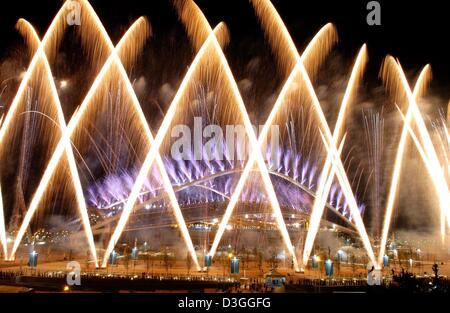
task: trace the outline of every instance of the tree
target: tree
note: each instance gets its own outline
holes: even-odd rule
[[[164,251],[163,258],[163,262],[166,272],[166,274],[168,274],[170,265],[170,259],[167,247]]]
[[[244,264],[244,268],[248,269],[249,267],[250,258],[250,254],[248,250],[245,249],[244,252],[244,259],[243,257]]]
[[[270,263],[271,269],[276,269],[278,266],[278,259],[275,251],[273,251],[270,258]]]
[[[223,276],[225,276],[226,270],[229,264],[229,260],[228,256],[224,253],[222,252],[220,260],[223,268]]]
[[[130,258],[129,254],[125,251],[124,260],[124,265],[126,272],[127,273],[128,273],[129,267],[129,262]]]
[[[435,276],[435,278],[438,278],[439,267],[437,263],[434,263],[432,267],[432,270]]]
[[[90,251],[88,250],[86,254],[86,269],[89,269],[89,265],[91,265],[89,263]]]
[[[190,275],[190,271],[192,266],[192,259],[189,252],[187,252],[186,259],[187,274]]]
[[[148,252],[146,252],[145,259],[146,267],[146,271],[148,274],[150,267],[150,256]]]
[[[258,269],[261,271],[263,268],[264,259],[263,254],[261,251],[258,251],[257,256]]]
[[[355,274],[356,268],[356,258],[354,254],[351,254],[350,258],[352,267],[352,271],[354,277]]]

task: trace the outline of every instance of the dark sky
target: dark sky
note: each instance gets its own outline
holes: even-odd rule
[[[370,54],[369,73],[376,76],[383,56],[388,53],[400,58],[404,68],[417,70],[426,63],[432,63],[435,80],[434,88],[441,87],[441,96],[450,97],[450,92],[448,91],[450,66],[448,59],[450,48],[447,44],[446,34],[448,30],[448,12],[443,6],[445,1],[430,0],[417,5],[410,1],[381,1],[382,26],[367,26],[366,21],[366,5],[368,1],[357,0],[337,1],[325,1],[321,0],[307,1],[273,0],[275,5],[290,31],[299,48],[325,23],[330,21],[336,24],[340,39],[340,48],[344,54],[353,55],[363,42],[367,42]],[[150,1],[134,0],[121,1],[111,0],[92,0],[91,2],[113,37],[121,34],[122,30],[117,25],[125,27],[138,16],[143,15],[148,16],[153,26],[156,38],[162,36],[169,30],[180,25],[169,0],[154,0]],[[246,54],[241,48],[243,42],[262,39],[262,32],[254,15],[252,5],[246,0],[196,0],[198,4],[213,25],[224,20],[231,30],[231,54]],[[61,1],[42,0],[40,1],[8,1],[8,6],[3,7],[0,13],[0,56],[4,56],[13,42],[20,40],[13,27],[18,18],[25,17],[37,27],[42,35],[61,4]]]

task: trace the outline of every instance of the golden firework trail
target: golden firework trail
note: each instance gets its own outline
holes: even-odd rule
[[[411,127],[410,123],[406,123],[407,121],[405,116],[402,112],[400,108],[398,106],[396,107],[399,112],[401,118],[406,127],[407,131],[411,137],[417,149],[419,154],[424,162],[425,165],[429,171],[433,168],[430,166],[430,162],[425,151],[424,152],[423,146],[412,128]]]
[[[270,0],[251,0],[251,1],[262,26],[266,36],[274,53],[277,57],[277,61],[282,72],[287,78],[295,66],[298,62],[300,58],[299,54],[286,26]],[[337,42],[338,36],[337,32],[333,24],[329,23],[322,27],[311,43],[304,51],[302,55],[304,55],[303,64],[309,74],[309,78],[313,78],[316,74],[320,65],[329,53],[331,49]],[[310,57],[305,57],[310,53],[314,54]],[[313,46],[313,41],[315,41]]]
[[[161,159],[160,150],[165,136],[193,81],[202,61],[214,57],[218,58],[219,66],[212,68],[214,75],[225,74],[228,99],[235,104],[243,121],[252,151],[220,222],[209,255],[214,256],[239,197],[256,163],[285,245],[292,256],[295,269],[300,270],[295,251],[289,236],[262,152],[271,125],[290,92],[300,86],[305,87],[319,121],[319,132],[327,152],[326,158],[320,177],[302,257],[302,267],[306,266],[320,223],[333,180],[336,176],[348,203],[354,222],[371,262],[378,267],[382,262],[400,178],[400,174],[408,133],[410,134],[425,164],[439,198],[441,214],[441,234],[445,236],[445,218],[450,228],[450,195],[448,186],[428,131],[416,102],[424,90],[429,77],[429,66],[424,67],[412,93],[399,62],[388,56],[384,64],[383,74],[387,84],[399,84],[407,99],[408,107],[406,115],[400,114],[404,122],[388,197],[378,260],[376,259],[341,158],[345,137],[343,133],[345,116],[366,65],[366,45],[361,48],[354,64],[341,104],[333,134],[330,129],[312,84],[311,79],[337,39],[334,26],[328,23],[319,31],[300,56],[287,29],[270,0],[251,0],[283,72],[287,79],[262,129],[261,135],[257,138],[235,80],[222,50],[222,45],[227,39],[226,27],[220,22],[213,30],[204,15],[194,2],[189,0],[176,0],[175,5],[197,52],[155,136],[151,132],[126,71],[126,66],[133,63],[150,32],[150,27],[144,18],[138,19],[127,31],[115,47],[100,20],[87,0],[80,0],[85,31],[81,33],[81,38],[91,56],[95,55],[99,64],[103,64],[83,101],[66,125],[49,62],[67,25],[65,18],[69,1],[64,3],[53,20],[41,41],[32,26],[26,20],[19,20],[18,28],[26,37],[31,48],[35,52],[5,118],[0,121],[0,148],[3,143],[36,69],[43,66],[45,73],[45,81],[49,83],[49,94],[57,113],[57,123],[61,131],[61,136],[40,181],[15,239],[9,259],[13,260],[24,235],[38,207],[63,156],[67,157],[79,211],[92,256],[98,266],[95,244],[71,142],[71,138],[87,112],[96,94],[105,91],[102,85],[114,68],[125,85],[126,93],[130,98],[149,147],[144,161],[106,249],[101,266],[105,267],[110,254],[120,238],[138,198],[153,162],[157,165],[168,197],[185,244],[198,270],[201,268],[188,230],[171,182]],[[8,254],[3,205],[0,189],[0,240],[6,259]],[[419,136],[416,136],[410,125],[415,122]],[[450,101],[447,116],[450,121]],[[444,129],[449,142],[448,128]]]
[[[307,264],[321,220],[325,206],[327,198],[329,194],[335,174],[336,168],[332,166],[331,154],[328,153],[321,174],[317,191],[317,197],[314,203],[311,215],[309,227],[306,238],[303,253],[303,267]],[[333,135],[333,139],[335,142],[339,142],[342,133],[346,112],[351,101],[352,95],[354,93],[365,66],[367,49],[365,45],[363,45],[359,52],[353,68],[350,77],[339,111]],[[364,233],[361,234],[361,230],[358,228],[362,237]]]
[[[445,120],[442,120],[442,127],[444,131],[444,136],[439,135],[438,137],[442,152],[444,156],[445,163],[447,167],[447,174],[450,179],[450,160],[449,156],[450,150],[446,147],[450,147],[450,136],[448,128],[446,123]],[[446,145],[444,144],[444,140],[448,144]]]
[[[425,165],[428,172],[433,173],[435,169],[426,152],[425,151],[423,146],[412,128],[409,124],[407,127],[408,132],[413,140],[414,143]],[[445,227],[446,215],[447,217],[447,223],[450,228],[450,223],[448,219],[448,209],[447,212],[445,207],[441,211],[441,218],[440,222],[441,228],[441,237],[443,244],[445,240]],[[437,185],[437,180],[433,183],[435,184],[435,188],[437,192],[441,192],[441,191],[445,192],[445,187]],[[398,108],[403,121],[405,122],[406,118],[403,114],[399,108]],[[445,167],[442,165],[442,172],[444,172]],[[446,160],[445,157],[446,157],[445,152],[443,152],[444,156],[444,161]],[[442,178],[446,179],[444,173]],[[440,139],[439,135],[437,139]]]
[[[31,219],[38,207],[38,205],[48,186],[51,178],[64,152],[70,144],[70,138],[81,119],[83,114],[86,110],[89,103],[107,72],[113,60],[117,58],[117,54],[113,54],[108,60],[102,70],[98,75],[82,104],[74,114],[66,128],[64,123],[64,131],[60,140],[58,143],[35,193],[14,242],[13,248],[11,252],[10,259],[14,259],[15,253],[19,245]],[[133,24],[119,42],[117,49],[119,51],[129,49],[128,42],[135,32],[142,32],[146,24],[145,19],[141,18]],[[27,72],[33,72],[38,60],[45,57],[43,50],[43,49],[37,51],[33,59],[36,62],[32,62]],[[83,221],[85,224],[89,222],[86,212],[81,212]],[[98,265],[95,248],[91,252],[97,266]],[[80,191],[81,185],[75,187],[77,189],[77,198]],[[87,2],[83,2],[88,9],[90,6]],[[16,105],[13,111],[9,110],[7,114],[14,113]],[[54,100],[57,96],[56,90],[54,92]],[[21,94],[17,94],[15,98],[20,98]],[[74,168],[72,162],[71,169],[72,172]],[[5,128],[9,125],[3,124],[3,127]],[[74,176],[78,176],[77,174],[71,173]],[[43,40],[40,46],[44,44]],[[19,86],[19,92],[22,92]],[[92,243],[90,243],[91,248],[92,250]],[[24,81],[27,76],[25,74]]]
[[[7,243],[5,223],[4,212],[2,194],[1,189],[1,185],[0,188],[0,241],[2,245],[3,250],[4,258],[6,261],[8,259],[7,255],[8,255]]]
[[[131,98],[134,108],[138,114],[139,120],[145,132],[147,140],[151,146],[154,145],[154,139],[134,90],[126,72],[113,44],[108,35],[103,25],[93,9],[86,0],[84,3],[95,25],[100,31],[103,37],[106,41],[110,51],[112,59],[116,64],[122,79],[124,80],[128,94]],[[156,156],[156,163],[162,178],[165,191],[167,192],[178,224],[181,230],[183,238],[192,258],[194,263],[199,270],[200,268],[193,244],[191,239],[174,191],[168,175],[161,158],[158,152]],[[126,224],[128,218],[124,219],[121,218],[118,223],[103,257],[102,267],[106,267],[108,259]],[[141,22],[145,20],[141,18],[137,21]],[[130,197],[134,196],[132,190]]]
[[[397,107],[400,115],[407,128],[407,130],[413,140],[414,143],[425,165],[428,172],[431,173],[433,172],[433,166],[428,157],[427,154],[423,148],[423,146],[418,138],[415,133],[410,124],[408,124],[406,118],[398,107]],[[445,211],[441,210],[440,226],[442,243],[445,243]]]
[[[413,119],[412,109],[409,107],[406,115],[397,150],[391,182],[386,205],[384,222],[382,232],[381,242],[378,257],[378,261],[381,265],[386,246],[389,230],[391,220],[396,196],[400,179],[401,170],[403,157],[406,150],[408,129]],[[421,72],[414,88],[414,96],[417,100],[421,96],[425,89],[425,87],[428,83],[430,78],[430,66],[426,65]]]
[[[244,126],[247,132],[253,130],[242,99],[230,69],[224,56],[219,41],[223,41],[225,37],[224,31],[225,29],[224,24],[220,23],[213,31],[203,15],[196,5],[192,2],[184,2],[178,1],[177,4],[182,20],[186,23],[188,31],[191,30],[199,31],[193,37],[194,45],[200,42],[204,42],[190,66],[163,120],[153,143],[145,159],[123,211],[115,231],[116,237],[119,237],[125,225],[134,206],[145,179],[155,158],[157,157],[161,145],[178,107],[183,99],[191,82],[193,76],[198,69],[200,63],[203,59],[208,57],[211,49],[219,56],[220,63],[225,71],[226,77],[230,85],[232,94],[234,97],[244,118]],[[267,179],[271,177],[266,177],[265,183],[267,184]],[[182,19],[188,17],[189,21]],[[207,34],[206,41],[203,36]],[[288,235],[286,230],[284,236]],[[112,245],[110,241],[109,249]],[[272,195],[275,195],[273,190]],[[181,211],[180,218],[182,218]]]
[[[215,31],[215,38],[212,38],[213,34],[209,35],[205,41],[203,37],[206,33],[204,30],[206,25],[210,29],[209,25],[204,17],[196,7],[188,6],[184,3],[178,2],[181,18],[195,16],[198,18],[192,19],[198,24],[194,25],[187,23],[188,32],[194,33],[193,39],[194,43],[201,42],[205,42],[192,63],[167,113],[156,136],[155,141],[148,154],[137,180],[134,189],[137,194],[141,188],[143,183],[141,180],[146,177],[148,171],[157,152],[165,134],[172,120],[178,105],[200,61],[203,57],[212,41],[214,40],[216,51],[221,50],[216,38],[222,39],[221,32]],[[130,197],[121,217],[125,224],[129,214],[134,204],[136,197]],[[233,93],[238,100],[242,103],[241,108],[243,107],[243,103],[236,87],[235,86]],[[229,71],[229,81],[233,82],[231,71]],[[222,53],[221,54],[221,62],[226,61]],[[216,242],[220,241],[220,237],[216,237]],[[247,114],[244,110],[243,114]],[[285,237],[286,239],[287,231]]]
[[[42,42],[39,43],[39,39],[37,36],[37,41],[30,37],[30,41],[34,47],[38,47],[23,78],[19,86],[18,90],[4,119],[2,118],[3,123],[1,124],[0,133],[0,146],[3,147],[2,143],[6,134],[19,106],[20,102],[24,95],[29,82],[33,75],[38,64],[38,62],[42,60],[43,56],[51,54],[56,47],[57,46],[55,42],[59,37],[65,26],[65,15],[67,8],[67,2],[65,2],[51,23],[46,33],[43,38]],[[14,247],[9,259],[14,259],[15,248]],[[83,220],[86,232],[90,233],[86,228],[87,225],[85,220]],[[2,237],[6,237],[6,234],[1,234]],[[24,229],[23,233],[19,232],[23,237]],[[14,245],[18,246],[20,242]],[[49,77],[53,80],[52,76]]]
[[[447,108],[447,120],[450,124],[450,100],[449,100]],[[448,133],[448,128],[447,131],[447,138],[450,143],[450,137]]]
[[[104,38],[107,40],[111,50],[111,56],[103,68],[104,71],[99,73],[98,78],[102,78],[109,68],[109,66],[113,64],[112,61],[118,66],[120,74],[125,81],[128,93],[131,96],[134,106],[138,113],[142,125],[144,129],[150,144],[152,144],[153,139],[149,128],[147,124],[140,106],[127,75],[108,36],[100,21],[86,1],[85,5],[95,25],[101,32]],[[176,200],[171,184],[160,157],[158,155],[157,163],[162,175],[166,189],[169,193],[171,201],[173,205],[175,212],[181,212],[177,202],[174,203],[174,199]],[[184,222],[180,213],[177,213],[177,219],[183,231],[183,224],[186,231],[182,234],[189,237],[187,239],[188,248],[195,253],[195,252]],[[88,101],[84,101],[77,113],[78,119],[79,119],[87,106],[91,97],[95,92],[90,92],[86,98]],[[97,86],[103,79],[96,79],[90,91],[95,91]],[[106,266],[106,261],[109,254],[105,254],[102,266]],[[144,23],[144,19],[140,18],[135,25],[138,25]],[[117,242],[114,233],[111,242]],[[198,268],[198,262],[196,256],[194,261]],[[75,128],[72,128],[69,137]],[[48,172],[52,172],[52,167],[49,167],[50,171]],[[131,31],[126,34],[133,34]],[[59,158],[53,158],[54,161]],[[108,245],[107,253],[110,247]],[[129,29],[133,31],[133,27]],[[72,125],[76,125],[79,123],[75,123]],[[83,104],[87,104],[84,107]]]
[[[251,0],[273,47],[282,60],[284,67],[295,65],[290,75],[299,75],[300,84],[304,84],[312,101],[313,107],[319,119],[319,126],[332,152],[338,154],[336,150],[336,141],[332,135],[307,71],[288,31],[277,11],[269,0]],[[302,266],[306,266],[315,237],[319,226],[323,211],[323,206],[329,193],[321,193],[320,189],[324,188],[326,183],[332,155],[328,153],[326,162],[319,181],[319,191],[311,215],[310,225],[305,243],[305,248],[303,252]],[[358,209],[357,203],[341,160],[338,159],[336,172],[341,172],[338,179],[345,196],[349,204],[349,207],[357,228],[369,257],[373,264],[377,264],[370,241],[366,230]],[[357,82],[359,74],[359,70],[355,69],[352,73],[353,80],[351,77],[344,97],[342,106],[346,107],[351,98],[353,87]],[[341,123],[336,125],[335,137],[340,137],[340,129],[342,126],[345,110],[342,111]],[[365,52],[361,52],[359,63],[365,60]],[[329,46],[332,39],[324,42],[324,46]],[[318,68],[311,65],[313,70]],[[318,55],[323,58],[325,54]],[[365,51],[365,47],[361,50]]]
[[[214,256],[219,243],[238,200],[247,180],[249,175],[253,168],[256,156],[251,154],[247,163],[235,188],[220,225],[215,237],[209,255]],[[272,124],[283,103],[286,94],[291,86],[296,75],[291,75],[288,79],[283,88],[261,131],[258,139],[259,151],[260,151],[264,144]],[[320,30],[309,44],[302,55],[302,59],[309,64],[315,63],[312,61],[316,61],[316,51],[319,50],[323,51],[323,46],[319,44],[323,39],[333,35],[334,31],[332,24],[328,24]]]
[[[281,233],[284,243],[293,259],[293,263],[296,270],[299,270],[297,259],[281,210],[265,161],[254,130],[244,103],[235,80],[224,55],[219,43],[206,19],[201,11],[195,3],[191,1],[177,1],[177,8],[184,23],[188,25],[191,23],[201,23],[200,27],[207,29],[216,53],[220,60],[220,63],[226,75],[227,80],[231,89],[231,95],[233,98],[233,102],[237,104],[242,117],[245,130],[252,151],[251,155],[255,160],[262,178],[264,186],[276,219],[278,227]],[[209,255],[213,257],[219,242],[226,228],[227,223],[247,178],[248,173],[242,173],[239,181],[228,204],[224,215],[220,223],[212,246]],[[192,20],[192,16],[199,17]],[[191,16],[191,18],[185,18],[183,17]]]
[[[150,169],[155,159],[160,159],[159,149],[175,115],[177,107],[183,96],[185,91],[189,85],[192,76],[195,72],[199,63],[203,58],[212,41],[215,36],[213,32],[207,39],[197,54],[182,82],[172,102],[167,111],[159,129],[152,143],[140,170],[134,184],[123,210],[115,230],[106,250],[102,266],[106,266],[109,255],[112,251],[126,224],[139,195]],[[182,215],[181,210],[176,210],[176,219],[184,222],[179,224],[181,228],[184,238],[189,238],[188,248],[198,270],[201,270],[190,236]],[[171,203],[179,208],[175,194],[169,193]],[[220,24],[215,28],[215,33],[220,33],[224,31],[224,25]],[[167,177],[167,183],[171,184]]]
[[[7,250],[8,252],[7,245],[6,229],[5,224],[6,226],[5,220],[3,202],[1,189],[1,185],[0,187],[0,242],[2,245],[4,255],[4,259],[7,260]],[[1,127],[3,120],[4,116],[2,115],[0,119],[0,127]]]
[[[2,142],[14,116],[22,98],[24,95],[28,84],[35,70],[37,63],[41,57],[41,53],[45,53],[47,55],[52,52],[50,49],[54,49],[56,45],[54,41],[57,39],[65,26],[65,16],[68,2],[65,2],[51,23],[48,29],[36,51],[24,76],[20,84],[17,92],[5,117],[0,129],[0,147]]]
[[[97,258],[94,240],[89,220],[88,213],[80,179],[78,174],[77,167],[71,144],[70,137],[67,136],[67,127],[59,98],[49,63],[44,53],[41,50],[39,60],[44,66],[46,76],[46,81],[49,83],[50,87],[51,96],[57,111],[58,123],[62,133],[61,141],[64,142],[66,156],[69,164],[70,173],[72,177],[72,183],[74,184],[79,210],[92,256],[97,267]],[[23,19],[20,19],[17,24],[18,29],[31,41],[33,46],[39,46],[41,43],[36,32],[30,23]],[[34,210],[28,210],[25,216],[18,234],[18,238],[22,236],[29,224],[34,213]],[[14,259],[14,253],[19,245],[20,241],[15,241],[13,248],[11,258]],[[31,202],[30,208],[35,207],[37,208],[38,202]],[[50,176],[42,178],[50,180]]]
[[[397,88],[398,92],[402,92],[406,95],[406,99],[408,103],[408,110],[411,110],[412,117],[417,127],[421,142],[427,157],[428,162],[426,162],[428,172],[435,188],[439,201],[441,213],[441,236],[443,241],[445,236],[445,220],[450,228],[450,192],[435,149],[429,133],[426,126],[418,106],[414,95],[410,88],[407,80],[400,63],[391,56],[387,56],[383,66],[382,75],[389,87],[394,91],[397,84],[402,88]],[[385,218],[383,229],[389,228],[390,220]],[[395,170],[399,171],[401,170],[395,167]],[[406,122],[408,122],[408,117],[406,116]],[[408,123],[406,123],[408,129],[409,127]]]

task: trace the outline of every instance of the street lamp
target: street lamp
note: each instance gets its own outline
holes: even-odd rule
[[[137,260],[138,259],[139,251],[137,247],[136,246],[132,248],[132,250],[131,255],[133,260]]]
[[[416,251],[417,253],[417,257],[419,264],[419,270],[422,271],[422,264],[423,266],[421,259],[421,250],[419,247]]]
[[[34,250],[30,252],[29,256],[29,260],[28,264],[30,268],[36,268],[38,263],[38,253]]]
[[[236,257],[234,257],[231,261],[231,274],[239,274],[239,268],[240,260]]]
[[[333,274],[333,263],[331,259],[327,259],[325,263],[325,271],[327,276],[331,277]]]
[[[318,263],[320,259],[318,256],[314,255],[312,257],[312,268],[314,269],[318,267]]]
[[[385,254],[383,257],[383,263],[384,267],[388,267],[389,265],[389,259],[388,255]]]
[[[109,263],[111,266],[116,264],[117,262],[117,252],[114,250],[113,250],[110,255],[109,259]]]
[[[144,252],[147,252],[148,245],[147,242],[144,242]]]

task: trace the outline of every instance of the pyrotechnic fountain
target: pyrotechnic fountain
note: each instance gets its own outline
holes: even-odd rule
[[[401,84],[403,93],[406,93],[406,97],[409,104],[408,111],[405,121],[405,129],[415,137],[409,127],[412,117],[416,123],[422,144],[420,145],[418,141],[414,141],[419,149],[424,148],[425,153],[420,155],[422,155],[426,166],[435,188],[439,199],[441,212],[441,235],[443,240],[445,235],[445,224],[446,218],[450,228],[450,195],[448,185],[446,181],[434,146],[416,102],[415,96],[419,93],[422,87],[419,82],[416,94],[412,93],[409,86],[400,64],[391,57],[387,57],[385,63],[384,75],[390,75],[385,80],[392,84]],[[383,230],[383,241],[386,236],[387,230]],[[388,227],[388,222],[386,219],[384,227]],[[384,249],[383,244],[380,249]]]
[[[382,241],[380,247],[380,252],[378,257],[380,262],[384,254],[385,246],[387,239],[395,199],[397,186],[399,181],[401,165],[406,144],[407,141],[408,127],[412,119],[412,110],[409,108],[407,114],[405,118],[405,124],[402,130],[401,136],[395,160],[394,171],[392,175],[392,179],[389,192],[385,216],[385,218],[382,236]],[[424,92],[427,81],[429,77],[429,66],[426,66],[422,71],[420,75],[414,88],[414,94],[416,98],[420,97],[421,93]]]
[[[290,77],[295,77],[305,86],[318,116],[321,128],[326,136],[327,140],[327,144],[336,147],[336,143],[339,139],[341,126],[343,122],[346,107],[350,99],[353,88],[357,81],[360,70],[359,65],[364,62],[365,56],[365,47],[363,47],[357,59],[356,64],[351,76],[343,101],[336,126],[335,136],[332,137],[315,92],[302,61],[296,50],[295,46],[281,19],[274,8],[269,1],[253,1],[256,7],[264,26],[269,30],[272,24],[278,25],[275,29],[279,30],[281,34],[274,32],[270,35],[274,38],[282,37],[282,44],[278,43],[279,48],[294,53],[290,57],[294,59],[296,64],[292,72]],[[320,219],[323,213],[323,207],[331,187],[332,181],[335,174],[334,169],[329,173],[331,165],[331,155],[328,154],[319,182],[318,193],[311,215],[311,221],[303,252],[303,266],[305,266],[311,252],[311,248],[320,223]],[[375,264],[375,259],[370,242],[363,223],[349,183],[339,157],[338,164],[340,164],[338,169],[341,173],[339,181],[344,188],[344,193],[346,198],[350,205],[350,209],[358,230],[363,240],[364,245],[372,262]],[[285,86],[289,87],[289,78]],[[282,100],[284,95],[280,94]],[[343,183],[341,179],[345,180]]]
[[[430,78],[430,66],[426,66],[421,73],[412,92],[398,60],[386,57],[381,75],[387,86],[407,109],[406,114],[400,113],[403,123],[387,198],[378,256],[364,224],[362,213],[364,205],[357,201],[355,188],[346,168],[343,153],[346,143],[345,126],[348,112],[357,92],[367,61],[367,46],[362,44],[353,64],[332,132],[312,82],[322,64],[337,41],[337,34],[333,24],[325,24],[300,55],[280,16],[269,0],[251,0],[285,80],[273,106],[258,136],[253,128],[250,116],[223,50],[229,39],[226,25],[222,22],[212,28],[200,9],[192,0],[174,0],[176,9],[196,52],[195,56],[187,71],[154,136],[148,123],[127,72],[135,62],[151,34],[150,24],[143,16],[134,22],[115,46],[100,20],[87,0],[80,0],[82,23],[78,31],[87,54],[99,71],[83,100],[66,124],[58,91],[52,74],[51,65],[66,28],[65,14],[69,2],[65,2],[41,40],[31,24],[21,18],[16,27],[26,39],[33,56],[6,115],[0,124],[0,145],[3,149],[19,115],[27,111],[25,103],[31,90],[36,89],[42,104],[36,111],[51,121],[50,157],[15,237],[9,253],[2,195],[0,189],[0,240],[5,258],[13,261],[33,218],[50,190],[57,187],[52,184],[66,163],[91,256],[96,266],[106,267],[111,254],[119,242],[134,211],[142,207],[149,207],[159,201],[171,207],[182,239],[197,270],[202,269],[182,208],[183,204],[190,202],[189,194],[183,199],[183,191],[194,186],[206,191],[205,202],[221,201],[226,204],[211,245],[205,248],[206,256],[214,258],[237,205],[247,199],[265,203],[270,207],[283,243],[292,260],[294,271],[306,268],[327,207],[357,231],[370,262],[380,269],[383,261],[399,186],[403,159],[407,149],[407,140],[411,137],[425,165],[439,199],[440,213],[440,231],[443,240],[450,225],[450,196],[448,184],[450,173],[448,150],[450,141],[447,122],[443,116],[438,132],[439,148],[433,141],[417,103],[424,93]],[[89,189],[91,203],[103,210],[121,204],[121,211],[110,220],[116,223],[99,263],[96,243],[88,212],[88,206],[76,156],[83,154],[77,148],[82,133],[106,110],[103,99],[112,98],[111,90],[117,93],[131,131],[139,133],[129,146],[137,151],[132,170],[118,172],[116,167],[99,184],[100,178]],[[200,81],[214,89],[219,120],[242,124],[251,151],[241,163],[230,160],[191,162],[169,160],[161,156],[169,144],[168,134],[171,126],[184,120],[190,111],[207,104],[196,100]],[[299,116],[304,107],[311,107],[307,130],[326,153],[324,160],[313,164],[297,151],[294,143],[289,149],[273,147],[267,144],[272,126],[286,124],[290,116]],[[295,208],[309,215],[309,224],[303,246],[297,251],[283,215],[283,208],[297,206],[291,202],[289,188],[275,184],[276,179],[281,179],[313,199],[309,209]],[[274,148],[280,157],[275,163],[263,156],[270,154]],[[251,188],[261,188],[259,192],[249,195]],[[256,185],[254,174],[263,179]],[[225,150],[224,145],[214,147]]]
[[[4,212],[3,203],[1,192],[0,194],[0,239],[5,257],[6,258],[8,254],[7,249],[7,242],[5,225]]]

